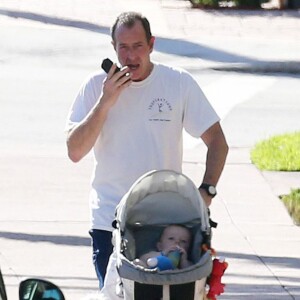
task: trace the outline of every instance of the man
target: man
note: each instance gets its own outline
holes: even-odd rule
[[[199,190],[207,205],[210,205],[212,197],[216,194],[215,187],[223,169],[228,150],[227,144],[220,126],[218,117],[194,79],[187,72],[151,62],[150,55],[153,50],[155,38],[152,36],[148,20],[140,14],[131,12],[120,14],[112,28],[112,43],[122,67],[120,72],[115,72],[117,67],[114,63],[107,75],[102,71],[92,75],[82,87],[70,111],[67,126],[68,134],[67,139],[68,155],[72,161],[78,162],[92,149],[94,150],[95,164],[90,200],[92,228],[90,232],[92,236],[95,268],[102,288],[109,256],[112,252],[111,239],[112,223],[116,206],[135,180],[150,170],[168,169],[181,172],[182,164],[182,128],[195,137],[200,137],[208,147],[206,166],[203,182]]]

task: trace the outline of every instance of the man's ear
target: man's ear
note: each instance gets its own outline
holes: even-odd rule
[[[150,53],[153,51],[154,47],[155,38],[153,35],[149,41]]]
[[[112,39],[111,43],[114,49],[115,51],[116,49],[116,45],[114,41]]]

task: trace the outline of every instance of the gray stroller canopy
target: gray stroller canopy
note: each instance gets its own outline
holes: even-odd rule
[[[201,219],[201,230],[208,233],[209,227],[209,222],[205,204],[195,184],[185,175],[173,171],[165,170],[161,171],[152,171],[139,178],[133,185],[126,195],[122,199],[117,208],[116,220],[119,225],[119,228],[122,232],[126,226],[138,227],[140,226],[162,224],[199,222]]]

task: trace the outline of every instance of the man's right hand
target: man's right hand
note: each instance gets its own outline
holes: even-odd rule
[[[117,100],[120,94],[124,89],[130,85],[132,81],[131,80],[130,76],[129,69],[127,66],[123,67],[120,71],[115,73],[116,68],[118,67],[114,63],[107,75],[107,76],[103,82],[103,86],[101,98],[101,101],[103,105],[108,104],[109,106],[113,106]]]

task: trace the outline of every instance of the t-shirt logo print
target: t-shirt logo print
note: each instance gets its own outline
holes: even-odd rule
[[[154,99],[153,99],[148,107],[149,115],[149,121],[156,121],[167,122],[171,121],[171,115],[172,107],[171,105],[166,99],[162,98],[156,98]]]

